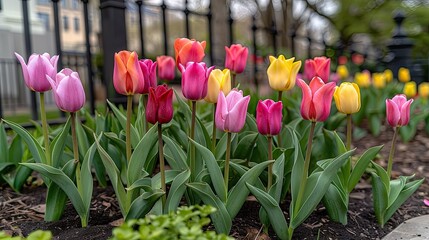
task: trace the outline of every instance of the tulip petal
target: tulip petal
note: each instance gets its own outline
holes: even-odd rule
[[[388,122],[390,126],[395,127],[398,125],[400,118],[400,112],[399,108],[395,102],[390,99],[387,99],[386,102],[386,114],[387,122]]]
[[[225,95],[224,96],[223,92],[219,92],[216,109],[215,118],[215,124],[217,129],[224,131],[225,129],[225,119],[227,116],[228,112],[226,100]]]
[[[398,123],[399,125],[403,126],[408,125],[410,118],[410,108],[411,104],[413,101],[413,99],[410,99],[401,106],[400,111],[400,119]]]
[[[261,100],[259,100],[256,110],[256,121],[258,129],[258,132],[263,135],[268,135],[270,132],[269,117],[270,117],[268,108],[265,103]]]
[[[22,56],[15,52],[15,56],[16,56],[21,65],[22,70],[25,83],[26,83],[27,87],[33,90],[31,86],[29,73],[28,72],[28,67],[24,60]]]
[[[229,112],[226,119],[225,120],[225,127],[226,125],[228,129],[228,131],[237,133],[240,132],[244,125],[246,119],[246,115],[249,101],[250,101],[250,96],[246,96],[246,97],[240,99],[233,107]]]
[[[154,124],[158,121],[158,102],[156,96],[155,89],[151,87],[149,90],[149,96],[145,112],[146,119],[149,123]]]
[[[162,124],[170,122],[173,116],[173,102],[172,104],[173,98],[173,89],[168,89],[168,91],[166,85],[165,87],[166,91],[159,95],[158,96],[158,122]],[[163,86],[160,86],[156,88],[160,88]]]
[[[269,134],[272,135],[278,135],[280,132],[282,128],[282,123],[283,115],[282,111],[283,109],[283,105],[281,101],[277,101],[279,102],[272,102],[274,103],[270,106],[269,113],[269,124],[270,130]]]
[[[306,84],[304,80],[300,79],[298,79],[297,84],[301,89],[302,91],[302,100],[300,109],[301,115],[304,119],[309,120],[310,120],[310,109],[312,102],[312,93],[310,87]]]
[[[330,111],[332,99],[335,89],[335,83],[331,82],[322,86],[319,90],[314,93],[313,100],[312,99],[316,112],[316,120],[319,121],[325,121],[328,117],[330,115]]]
[[[226,98],[227,105],[227,109],[230,110],[243,98],[243,94],[241,90],[240,91],[234,90],[230,92],[230,93]]]

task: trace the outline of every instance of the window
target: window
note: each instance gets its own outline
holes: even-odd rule
[[[45,30],[49,30],[50,29],[49,16],[47,13],[43,13],[39,12],[40,13],[37,13],[39,19],[41,20],[45,27]]]
[[[79,32],[80,30],[80,23],[79,18],[75,17],[74,18],[74,28],[75,32]]]
[[[68,16],[63,16],[63,27],[65,31],[68,31],[69,27],[69,20]]]
[[[79,0],[72,0],[72,8],[76,10],[79,9]]]
[[[50,0],[37,0],[37,4],[42,5],[46,5],[50,4]]]
[[[67,0],[61,0],[61,7],[66,8],[67,6]]]

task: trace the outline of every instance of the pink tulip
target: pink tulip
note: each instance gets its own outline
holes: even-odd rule
[[[115,53],[114,61],[113,82],[115,90],[120,94],[125,95],[132,95],[143,92],[144,86],[144,77],[138,61],[138,56],[136,52],[131,52],[124,50],[117,53]]]
[[[313,59],[309,59],[305,61],[304,74],[307,80],[312,80],[315,76],[321,78],[326,84],[329,80],[330,72],[330,58],[322,57],[316,57]]]
[[[56,74],[55,81],[48,75],[45,76],[52,87],[56,104],[58,108],[65,112],[75,112],[80,110],[84,106],[85,102],[85,92],[78,74],[77,72],[73,72],[71,69],[65,68]]]
[[[211,72],[214,67],[207,68],[205,62],[196,63],[198,62],[188,62],[185,67],[179,63],[179,68],[182,74],[182,92],[185,98],[194,101],[200,100],[207,96],[207,92],[208,78]]]
[[[161,124],[170,122],[173,116],[173,102],[172,104],[173,96],[173,92],[172,88],[168,88],[166,84],[160,85],[155,88],[151,87],[150,90],[149,96],[146,113],[146,117],[147,121],[153,124],[157,123]]]
[[[148,94],[149,92],[149,88],[152,87],[156,87],[157,85],[157,79],[156,72],[157,62],[153,62],[152,60],[148,59],[141,59],[143,60],[139,60],[139,65],[143,73],[144,85],[142,92],[137,92],[143,94]]]
[[[408,124],[409,123],[410,115],[410,106],[413,101],[413,99],[407,100],[406,96],[403,94],[399,94],[390,99],[386,99],[386,112],[387,122],[388,122],[390,126],[395,127],[404,126]]]
[[[263,135],[271,135],[269,136],[277,135],[280,133],[282,125],[282,120],[283,116],[282,112],[283,106],[281,101],[275,102],[271,99],[267,99],[263,101],[259,100],[256,111],[257,111],[256,116],[256,120],[259,133]]]
[[[230,48],[226,47],[225,48],[226,53],[225,64],[225,68],[230,69],[233,73],[238,74],[243,72],[246,66],[247,59],[248,55],[248,48],[243,46],[239,44],[232,44]]]
[[[166,81],[164,80],[170,81],[174,79],[175,77],[175,62],[173,57],[169,56],[159,56],[158,58],[157,56],[158,75],[160,79]]]
[[[325,84],[322,79],[318,77],[314,77],[308,86],[303,79],[299,79],[297,82],[298,85],[302,90],[301,114],[304,119],[309,120],[314,122],[318,121],[321,122],[325,121],[328,117],[330,113],[332,99],[335,89],[336,83],[332,82]]]
[[[242,90],[238,91],[234,89],[225,97],[224,92],[220,91],[218,98],[215,117],[215,121],[216,127],[220,130],[227,132],[233,132],[235,133],[240,132],[244,125],[246,119],[246,115],[248,106],[250,100],[250,96],[243,97]]]
[[[46,78],[46,74],[47,75],[54,79],[57,72],[57,64],[59,56],[55,54],[52,58],[47,52],[41,55],[37,54],[32,54],[28,61],[28,66],[25,62],[22,56],[15,52],[15,55],[21,64],[23,74],[25,82],[28,88],[29,88],[33,91],[40,92],[44,92],[50,90],[51,86]]]

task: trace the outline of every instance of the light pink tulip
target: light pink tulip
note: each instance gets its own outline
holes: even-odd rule
[[[159,78],[164,81],[170,81],[174,79],[175,77],[175,61],[173,57],[169,56],[158,56],[157,58],[158,74]]]
[[[149,93],[149,89],[150,87],[154,87],[154,89],[157,85],[157,77],[156,72],[157,62],[153,62],[152,60],[148,59],[141,59],[143,60],[139,60],[139,65],[141,69],[143,74],[144,84],[143,91],[138,93],[144,94],[148,94]]]
[[[57,73],[54,81],[50,76],[46,75],[46,77],[52,87],[56,104],[62,111],[69,112],[75,112],[80,110],[84,106],[85,102],[85,92],[78,74],[77,72],[74,72],[70,69],[66,68]]]
[[[234,89],[225,97],[224,92],[220,91],[218,98],[215,117],[215,121],[216,127],[220,130],[227,132],[231,132],[235,133],[240,132],[243,127],[245,123],[247,110],[250,99],[250,96],[243,97],[242,90],[238,91]]]
[[[386,99],[386,116],[388,124],[393,127],[404,126],[408,124],[409,123],[410,115],[410,106],[413,101],[413,99],[407,100],[406,96],[403,94],[399,94],[390,99]]]
[[[302,90],[302,99],[300,111],[303,118],[315,122],[321,122],[325,121],[328,117],[330,113],[332,99],[335,89],[336,83],[332,82],[325,84],[320,77],[314,77],[308,86],[303,79],[298,79],[297,84]]]
[[[52,58],[47,52],[41,55],[37,54],[33,54],[29,57],[28,64],[26,64],[24,58],[17,53],[15,55],[21,64],[23,74],[25,82],[28,88],[29,88],[33,91],[40,92],[44,92],[50,90],[51,86],[46,78],[46,74],[52,78],[54,78],[57,73],[57,69],[58,55],[54,55]]]
[[[200,100],[207,96],[207,92],[208,78],[211,72],[214,67],[207,68],[205,62],[188,62],[185,67],[179,63],[179,68],[182,74],[182,92],[185,98],[194,101]]]
[[[283,105],[281,101],[275,102],[271,99],[267,99],[263,101],[259,100],[256,110],[256,121],[259,133],[263,135],[269,135],[271,136],[278,135],[281,130],[283,114],[282,113]]]
[[[330,74],[330,58],[322,57],[316,57],[313,59],[309,59],[305,61],[304,74],[307,80],[312,80],[315,76],[321,78],[326,84],[329,80]]]
[[[245,69],[248,55],[248,48],[243,46],[239,44],[234,44],[229,48],[225,46],[226,55],[225,62],[225,68],[230,69],[230,71],[236,74],[242,73]]]

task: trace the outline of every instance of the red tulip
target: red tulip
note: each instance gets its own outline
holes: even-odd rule
[[[309,80],[314,79],[312,78],[317,77],[321,78],[326,84],[329,80],[330,72],[330,59],[325,57],[316,57],[313,59],[309,59],[305,61],[305,63],[304,74],[308,81]]]
[[[47,52],[41,55],[37,54],[33,54],[29,57],[28,64],[26,64],[24,59],[16,52],[15,55],[21,64],[21,66],[25,82],[28,88],[29,88],[33,91],[39,92],[43,92],[47,91],[51,89],[51,85],[46,78],[46,74],[47,75],[54,79],[57,73],[57,69],[58,55],[54,55],[52,58]]]
[[[156,87],[157,85],[157,79],[156,72],[157,62],[153,62],[152,60],[148,59],[143,59],[138,61],[144,77],[144,84],[143,91],[138,93],[144,94],[148,94],[149,92],[149,88],[152,87]]]
[[[173,115],[173,102],[172,104],[173,96],[173,92],[172,88],[168,88],[166,84],[160,85],[155,88],[151,87],[149,91],[149,97],[146,110],[146,117],[147,121],[153,124],[157,123],[161,124],[171,122]]]
[[[217,128],[223,131],[227,132],[231,132],[238,133],[244,127],[248,105],[250,100],[250,96],[243,97],[242,90],[238,91],[235,89],[233,89],[226,98],[224,94],[221,90],[218,97],[218,98],[215,116],[215,123]]]
[[[159,56],[158,58],[157,56],[158,75],[161,80],[165,80],[170,81],[174,79],[175,77],[175,63],[174,59],[170,56]]]
[[[136,52],[130,52],[125,50],[115,54],[114,68],[113,79],[114,87],[117,93],[125,95],[132,95],[143,92],[144,86],[144,77],[138,61],[138,56]]]
[[[410,106],[413,101],[413,99],[407,100],[406,96],[403,94],[399,94],[397,95],[391,99],[387,99],[386,102],[386,116],[388,124],[393,127],[405,126],[409,123],[410,115]]]
[[[196,63],[198,62],[188,62],[185,66],[179,63],[179,68],[182,74],[182,92],[185,98],[194,101],[200,100],[207,96],[207,92],[208,78],[211,72],[214,67],[207,68],[205,62]]]
[[[227,68],[231,71],[236,74],[242,73],[245,69],[248,55],[248,48],[243,46],[239,44],[232,44],[230,48],[226,47],[225,48],[226,53],[225,64],[225,68]]]
[[[332,99],[336,86],[334,82],[332,82],[325,84],[320,77],[314,77],[308,86],[302,79],[298,79],[297,84],[302,90],[302,99],[300,111],[303,118],[314,122],[318,121],[321,122],[325,121],[328,117],[330,113]]]
[[[206,46],[206,42],[205,41],[199,42],[195,40],[191,40],[186,38],[177,38],[174,43],[175,54],[176,58],[176,66],[179,66],[179,64],[185,65],[189,62],[201,62],[203,59],[205,55],[204,51]]]
[[[259,100],[256,111],[257,111],[256,116],[256,120],[259,133],[263,135],[271,135],[269,136],[277,135],[280,133],[282,125],[282,120],[283,116],[282,112],[283,106],[281,101],[275,102],[271,99],[267,99],[263,101]]]

